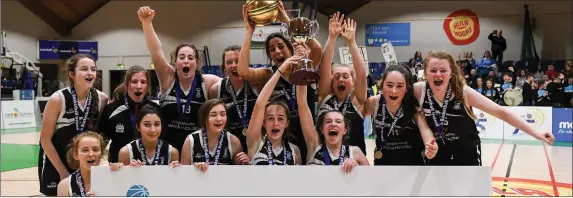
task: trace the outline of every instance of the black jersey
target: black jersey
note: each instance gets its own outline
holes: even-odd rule
[[[217,98],[219,98],[225,102],[227,111],[227,130],[232,134],[236,136],[240,140],[242,147],[243,151],[247,151],[246,138],[246,130],[244,131],[242,130],[247,128],[258,96],[258,91],[256,90],[245,81],[242,87],[236,92],[234,90],[231,83],[230,79],[228,77],[221,80],[218,89],[218,94]],[[234,92],[235,97],[231,96]]]
[[[145,164],[143,165],[168,165],[171,161],[171,154],[173,150],[172,146],[161,140],[158,141],[156,149],[156,152],[154,156],[146,156],[145,150],[141,141],[141,139],[136,139],[138,140],[134,140],[126,145],[128,149],[129,153],[130,161],[135,160],[139,160]]]
[[[296,85],[290,83],[282,77],[281,77],[277,83],[274,90],[272,95],[269,101],[279,100],[284,102],[289,108],[289,131],[291,131],[290,135],[292,135],[292,142],[297,145],[300,150],[302,156],[306,156],[307,151],[306,147],[306,143],[302,134],[300,120],[298,114],[298,110],[296,98]],[[315,112],[317,99],[316,92],[316,88],[312,85],[307,85],[307,102],[314,119],[316,114]],[[279,67],[274,65],[270,68],[273,75],[277,71]],[[302,159],[303,163],[306,163],[306,159]]]
[[[68,191],[70,197],[87,197],[87,193],[88,191],[84,187],[82,178],[81,173],[78,169],[77,171],[75,171],[68,176],[68,180],[69,184]]]
[[[422,91],[420,100],[426,121],[433,132],[437,142],[439,149],[435,158],[429,161],[431,165],[481,165],[481,142],[475,121],[466,111],[463,101],[460,101],[454,97],[453,92],[450,93],[450,99],[447,104],[446,113],[443,129],[443,133],[440,133],[432,115],[432,106],[434,111],[437,122],[440,122],[443,109],[442,106],[443,104],[433,97],[428,83],[426,83]],[[446,98],[448,97],[448,93],[446,93]]]
[[[360,109],[357,108],[352,102],[353,95],[349,95],[343,103],[339,103],[336,97],[332,93],[324,98],[319,110],[319,116],[325,111],[332,110],[337,110],[343,113],[344,117],[350,121],[351,125],[349,132],[349,145],[359,147],[366,156],[366,149],[364,133],[364,118]]]
[[[147,104],[151,105],[158,109],[162,108],[158,104],[150,100],[146,97],[142,102],[136,103],[128,97],[123,97],[123,99],[118,101],[114,101],[104,107],[100,119],[97,130],[106,139],[111,140],[108,157],[109,163],[114,163],[118,162],[118,156],[120,149],[134,140],[141,137],[135,125],[136,124],[137,114],[140,108]],[[127,100],[127,106],[126,103],[126,98]]]
[[[167,131],[163,137],[163,139],[175,148],[180,151],[182,148],[186,137],[192,132],[200,129],[199,122],[198,124],[199,117],[198,113],[201,106],[206,100],[207,96],[207,89],[203,79],[202,74],[196,72],[194,78],[195,86],[192,86],[189,92],[183,93],[184,92],[181,88],[177,73],[173,82],[165,94],[161,94],[160,102],[163,112],[163,123]],[[185,108],[189,97],[192,97],[190,103],[190,108]]]
[[[75,105],[74,98],[72,95],[70,86],[53,93],[59,95],[62,102],[62,107],[59,116],[56,120],[55,130],[51,140],[61,161],[69,172],[73,172],[73,171],[66,162],[66,154],[73,138],[75,136],[84,131],[93,130],[98,118],[101,107],[101,101],[104,93],[94,89],[91,90],[91,99],[89,107],[89,112],[85,126],[81,130],[81,124],[83,122],[88,106],[88,101],[86,101],[85,106],[81,104]],[[59,174],[45,153],[40,141],[40,147],[38,165],[38,175],[40,179],[40,191],[46,195],[57,195],[57,185],[60,180]],[[81,131],[76,130],[77,125],[79,125]],[[76,121],[76,106],[77,108],[77,115],[78,119]]]
[[[234,164],[232,154],[233,154],[231,142],[232,133],[225,131],[222,136],[219,136],[219,140],[217,145],[214,150],[208,150],[209,164],[213,165],[216,160],[218,165],[230,165]],[[188,136],[190,140],[191,155],[193,163],[200,162],[206,162],[205,148],[209,149],[208,146],[204,148],[204,143],[206,138],[203,134],[203,130],[199,130],[194,132]]]
[[[269,161],[269,153],[271,156],[273,165],[285,165],[285,161],[287,165],[296,165],[296,153],[294,150],[295,145],[289,142],[283,141],[283,146],[277,150],[273,149],[269,141],[265,137],[259,144],[258,149],[256,153],[251,162],[252,165],[271,165]]]
[[[312,156],[314,156],[308,162],[309,165],[341,165],[344,161],[346,159],[353,159],[353,156],[352,151],[350,146],[346,144],[342,145],[341,150],[339,154],[339,156],[335,157],[330,149],[323,144],[319,145],[318,145],[314,152]]]
[[[377,96],[378,101],[375,109],[375,113],[372,118],[372,124],[376,139],[375,142],[376,143],[374,165],[424,165],[424,144],[418,127],[412,117],[405,117],[403,112],[398,111],[394,116],[387,108],[383,108],[384,97],[381,94]],[[381,153],[383,154],[381,158],[377,157],[376,153]],[[385,115],[383,121],[383,113]],[[395,119],[399,116],[398,120]]]

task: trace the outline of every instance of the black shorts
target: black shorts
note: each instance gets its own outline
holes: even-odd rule
[[[39,159],[38,162],[38,177],[40,185],[40,193],[41,193],[47,196],[57,196],[57,187],[60,181],[60,176],[55,168],[46,155],[44,155],[44,152],[40,145]],[[65,158],[60,158],[65,165],[66,160]],[[68,166],[65,166],[71,174],[72,172]]]
[[[446,145],[439,144],[438,152],[434,158],[429,161],[429,165],[438,166],[482,166],[481,151],[481,144],[479,143],[475,145],[467,147],[467,146],[460,147],[456,147],[451,145],[446,144]]]

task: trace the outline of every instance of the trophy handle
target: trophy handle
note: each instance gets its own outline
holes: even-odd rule
[[[312,22],[311,20],[309,36],[310,38],[308,39],[314,39],[315,37],[318,33],[319,29],[319,25],[318,21],[314,20]]]

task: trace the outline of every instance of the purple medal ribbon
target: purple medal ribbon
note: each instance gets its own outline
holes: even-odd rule
[[[184,94],[183,91],[180,86],[180,83],[178,82],[174,83],[176,84],[176,97],[178,108],[178,112],[180,117],[180,119],[183,114],[187,114],[187,112],[190,112],[191,104],[192,99],[195,94],[196,83],[197,77],[195,77],[192,82],[192,86],[190,90],[188,96],[187,94],[187,99],[184,105],[183,110],[181,110],[181,94]]]
[[[330,155],[328,152],[327,148],[325,144],[323,144],[321,149],[323,153],[324,157],[324,161],[325,165],[330,165],[331,160]],[[342,147],[338,158],[339,162],[339,166],[340,164],[341,166],[346,158],[346,146],[344,145],[340,146]]]

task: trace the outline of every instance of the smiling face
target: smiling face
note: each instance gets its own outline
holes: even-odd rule
[[[238,63],[240,51],[234,50],[230,51],[225,52],[224,59],[225,74],[230,77],[232,76],[235,77],[239,77],[237,70]]]
[[[149,113],[144,116],[143,117],[140,122],[138,128],[141,134],[142,138],[143,139],[150,142],[156,142],[160,138],[162,126],[161,125],[161,120],[157,114],[153,113]]]
[[[292,56],[292,54],[287,44],[284,40],[279,37],[275,37],[269,40],[267,48],[270,56],[270,57],[274,64],[278,66],[282,65],[284,61]]]
[[[324,121],[323,119],[321,130],[320,132],[323,136],[326,144],[331,145],[336,145],[341,144],[343,138],[346,134],[347,132],[346,125],[344,117],[341,112],[335,111],[330,111],[332,112],[327,112],[324,116]]]
[[[143,72],[137,72],[132,75],[131,78],[127,84],[127,91],[128,95],[132,100],[136,102],[142,102],[145,96],[144,94],[148,89],[148,82],[147,75]]]
[[[80,168],[86,170],[90,170],[92,166],[97,166],[99,165],[102,153],[101,143],[98,139],[94,137],[86,136],[81,139],[78,144],[78,149],[74,153],[74,159],[79,161]]]
[[[427,66],[425,70],[425,74],[431,88],[437,91],[443,90],[447,89],[448,84],[452,76],[451,64],[449,60],[445,59],[441,59],[430,57]]]
[[[266,133],[267,137],[273,140],[280,140],[285,132],[288,126],[288,122],[287,111],[284,106],[276,104],[267,106],[265,110],[265,115],[264,126]]]
[[[225,128],[227,120],[227,116],[226,111],[224,104],[217,104],[210,109],[208,116],[207,123],[206,122],[207,131],[211,131],[220,132]]]
[[[349,66],[337,66],[333,68],[332,73],[332,80],[331,84],[333,92],[336,96],[346,96],[352,91],[354,86],[353,71]]]
[[[383,85],[382,89],[384,94],[383,94],[385,101],[389,104],[396,105],[400,105],[407,91],[406,83],[406,79],[404,77],[400,72],[396,71],[392,71],[387,74],[387,75],[383,81]]]
[[[73,68],[73,72],[69,72],[69,76],[73,83],[76,88],[81,90],[88,89],[92,88],[96,78],[97,77],[96,66],[95,62],[90,58],[85,57],[87,58],[82,58],[78,60],[75,66],[75,68]]]
[[[188,46],[181,46],[177,52],[175,63],[177,71],[178,77],[182,79],[190,79],[192,76],[191,71],[196,71],[198,66],[198,61],[196,52],[192,47]]]

